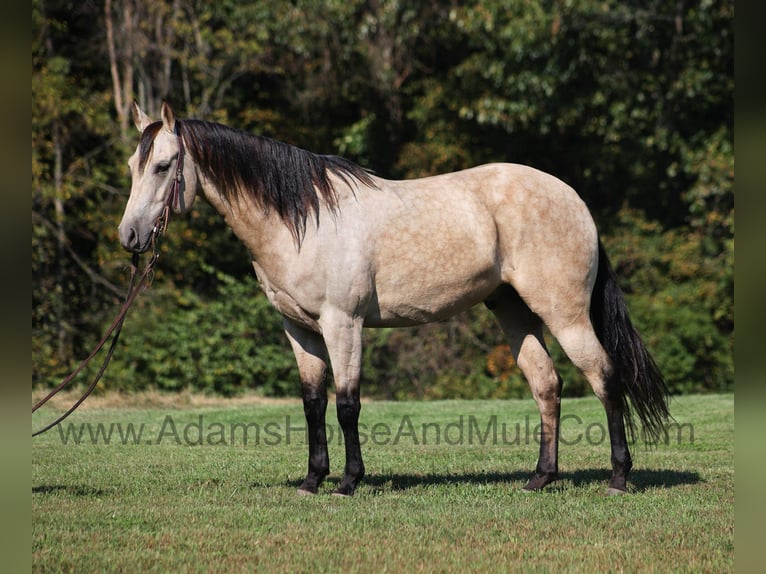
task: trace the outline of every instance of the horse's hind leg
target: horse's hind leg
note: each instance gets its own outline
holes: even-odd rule
[[[579,320],[561,326],[552,321],[547,325],[571,360],[583,373],[605,408],[610,439],[612,472],[607,494],[624,494],[627,490],[627,476],[633,466],[627,441],[624,417],[624,409],[622,395],[612,382],[614,373],[612,363],[603,347],[599,341],[587,314],[580,316]]]
[[[503,285],[485,301],[485,305],[494,313],[506,336],[514,359],[526,378],[531,389],[541,415],[541,430],[539,456],[534,477],[523,487],[529,491],[539,490],[557,478],[558,470],[558,452],[561,390],[562,382],[554,366],[543,339],[543,324],[540,318],[531,311],[511,286]]]

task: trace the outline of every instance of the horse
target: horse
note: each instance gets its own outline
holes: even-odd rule
[[[186,213],[200,193],[213,206],[249,250],[259,284],[283,320],[284,330],[297,362],[308,438],[308,471],[297,492],[315,495],[330,469],[325,426],[328,366],[332,368],[337,416],[345,446],[344,476],[332,494],[351,497],[365,474],[358,429],[363,328],[411,326],[445,319],[481,302],[494,314],[530,387],[540,413],[539,456],[535,471],[523,489],[536,492],[557,479],[561,382],[542,336],[544,325],[587,380],[605,409],[610,442],[612,471],[607,494],[625,494],[632,461],[628,443],[635,435],[634,411],[640,420],[643,436],[650,443],[666,435],[669,395],[663,376],[631,322],[626,302],[586,204],[571,187],[552,175],[521,164],[493,163],[435,176],[399,181],[384,179],[346,159],[310,151],[220,124],[196,119],[177,119],[170,105],[163,101],[160,120],[152,121],[134,101],[132,118],[141,135],[136,151],[130,158],[131,190],[118,231],[122,247],[135,254],[148,250],[163,212]]]

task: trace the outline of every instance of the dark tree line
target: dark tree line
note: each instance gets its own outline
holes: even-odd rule
[[[106,0],[98,2],[35,0],[32,7],[32,270],[33,384],[50,384],[82,357],[109,321],[125,284],[127,257],[120,249],[115,230],[130,187],[126,162],[138,139],[128,112],[134,98],[155,117],[163,98],[170,99],[180,116],[219,121],[316,151],[343,155],[389,178],[417,177],[495,161],[526,163],[554,174],[574,186],[592,209],[638,324],[675,392],[726,390],[733,386],[733,1],[483,1],[467,5],[453,1],[271,0],[267,2]],[[104,384],[117,388],[195,388],[227,393],[255,387],[267,394],[294,393],[297,377],[277,318],[255,285],[246,252],[207,206],[198,203],[187,221],[173,221],[155,283],[127,320],[123,344]],[[372,331],[367,334],[364,377],[367,388],[384,397],[521,396],[525,388],[490,317],[477,308],[447,323],[400,331]],[[570,395],[586,388],[554,346]]]

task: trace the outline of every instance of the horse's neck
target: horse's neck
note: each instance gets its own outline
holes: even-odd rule
[[[243,194],[237,199],[230,202],[225,199],[223,194],[210,182],[202,178],[201,183],[202,192],[207,200],[225,220],[234,233],[247,247],[254,258],[259,259],[274,251],[273,246],[277,244],[282,245],[292,245],[292,236],[273,209],[268,214],[250,198]]]

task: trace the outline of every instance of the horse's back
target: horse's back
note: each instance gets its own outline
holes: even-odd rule
[[[506,163],[491,163],[452,173],[413,180],[395,181],[382,180],[381,188],[394,192],[386,195],[388,206],[371,217],[384,217],[387,230],[381,230],[388,237],[411,236],[420,232],[430,236],[431,245],[435,241],[446,242],[450,252],[462,247],[491,248],[506,265],[517,266],[530,256],[533,262],[543,256],[556,260],[566,259],[576,266],[584,256],[588,266],[597,248],[597,232],[590,211],[575,190],[555,176],[525,165]]]

